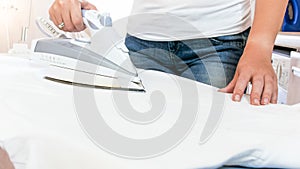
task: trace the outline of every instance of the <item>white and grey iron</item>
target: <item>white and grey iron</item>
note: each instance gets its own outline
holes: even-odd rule
[[[43,32],[51,38],[42,39],[34,41],[32,47],[34,53],[32,60],[45,62],[49,66],[45,74],[45,78],[56,81],[88,86],[104,88],[128,90],[141,91],[145,91],[140,78],[138,76],[136,69],[130,60],[127,48],[124,43],[124,39],[120,37],[118,33],[113,29],[111,19],[108,14],[101,14],[97,11],[93,10],[83,10],[82,13],[84,22],[87,28],[91,31],[91,39],[85,33],[84,36],[74,36],[59,29],[49,20],[42,18],[37,18],[36,23]]]

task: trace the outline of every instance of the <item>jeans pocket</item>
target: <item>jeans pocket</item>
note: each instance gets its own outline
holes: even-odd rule
[[[211,37],[213,38],[209,38],[209,39],[213,46],[222,45],[223,45],[223,41],[218,39],[218,37]]]
[[[217,46],[217,45],[234,46],[243,49],[245,47],[247,39],[249,34],[250,28],[248,28],[248,29],[240,33],[232,35],[228,35],[216,37],[209,38],[212,44],[212,45]]]

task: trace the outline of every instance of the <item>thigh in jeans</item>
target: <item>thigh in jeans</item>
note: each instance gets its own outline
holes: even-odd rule
[[[160,42],[148,41],[137,38],[133,36],[127,35],[125,43],[129,51],[130,58],[134,65],[138,68],[149,70],[155,70],[174,74],[173,68],[170,61],[169,57],[170,53],[168,51],[168,42]]]
[[[187,69],[180,76],[184,77],[201,82],[202,83],[210,85],[217,87],[221,87],[226,86],[226,78],[224,69],[222,63],[217,55],[212,55],[204,59],[200,59],[196,61]]]
[[[191,47],[198,57],[197,59],[194,58],[192,62],[190,61],[186,61],[187,65],[189,66],[189,70],[183,71],[182,76],[202,82],[220,88],[224,87],[232,80],[235,73],[236,67],[240,58],[243,53],[243,50],[245,46],[250,29],[249,29],[241,33],[234,35],[223,36],[212,38],[208,38],[211,44],[207,46],[199,45],[197,48],[197,43],[193,42]],[[188,40],[186,43],[187,44],[191,43]],[[201,43],[200,39],[199,43]]]

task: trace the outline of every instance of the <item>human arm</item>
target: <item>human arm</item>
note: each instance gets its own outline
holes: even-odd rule
[[[252,90],[250,96],[250,103],[254,105],[263,105],[271,103],[277,103],[278,91],[277,82],[277,78],[271,64],[271,57],[275,39],[281,25],[287,4],[288,0],[256,0],[255,13],[253,23],[246,46],[237,67],[235,75],[232,81],[224,88],[219,91],[225,92],[229,92],[233,93],[232,98],[235,101],[240,101],[243,94],[247,86],[248,82],[252,82]]]
[[[0,146],[0,169],[14,169],[14,167],[10,159],[9,160],[9,156],[5,150],[3,150]]]
[[[65,26],[61,29],[68,32],[78,32],[84,30],[85,28],[82,17],[81,13],[81,9],[91,10],[95,10],[97,9],[94,5],[90,3],[85,0],[55,0],[54,2],[49,9],[49,12],[50,18],[57,27],[59,24],[64,23]]]

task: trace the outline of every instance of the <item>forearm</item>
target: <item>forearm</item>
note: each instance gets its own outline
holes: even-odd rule
[[[253,22],[247,45],[249,46],[258,45],[265,50],[267,50],[271,52],[273,48],[275,39],[278,32],[282,23],[283,18],[286,8],[288,0],[256,0],[255,13]]]

